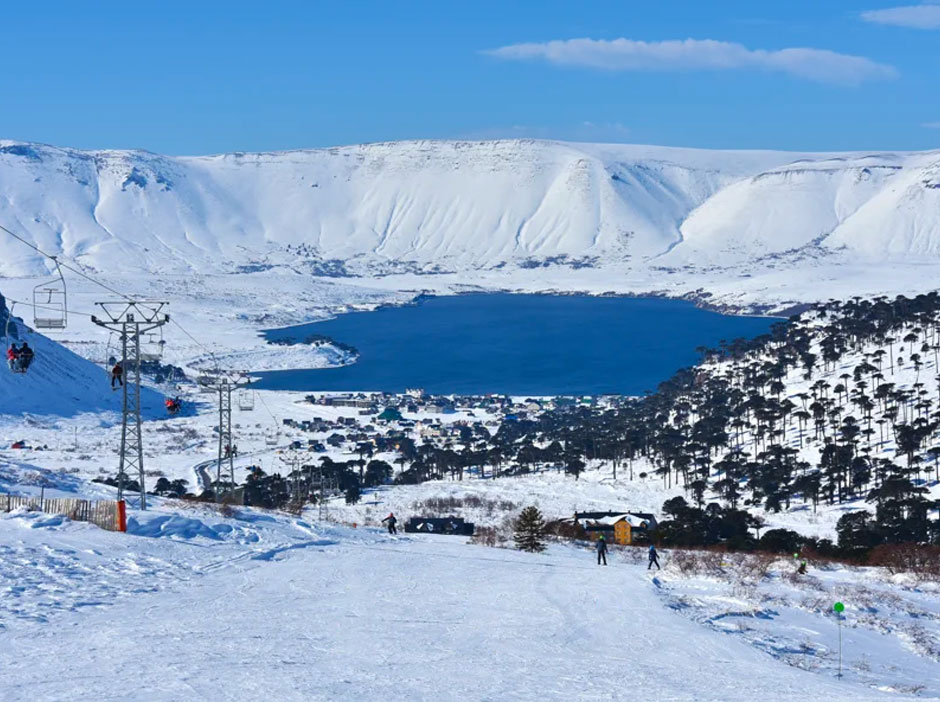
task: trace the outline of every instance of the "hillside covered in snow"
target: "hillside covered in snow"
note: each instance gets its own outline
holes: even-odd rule
[[[940,152],[817,154],[758,151],[715,151],[660,147],[507,140],[475,142],[443,141],[396,142],[278,153],[238,153],[201,157],[172,157],[137,151],[87,151],[7,141],[0,142],[0,221],[52,254],[61,254],[92,271],[109,275],[279,271],[307,276],[401,276],[444,277],[449,284],[508,285],[645,292],[663,287],[662,279],[672,277],[681,292],[699,287],[720,291],[720,280],[807,266],[806,260],[844,268],[873,265],[888,276],[885,259],[912,265],[940,261]],[[0,238],[0,277],[41,276],[48,262],[10,237]],[[600,269],[614,273],[556,282],[550,273]],[[866,275],[867,292],[884,292],[885,284]]]
[[[9,312],[4,299],[0,294],[0,330],[5,330],[8,335],[6,342],[21,345],[26,342],[34,351],[34,360],[25,373],[11,373],[5,366],[0,374],[0,415],[10,414],[17,417],[32,414],[72,417],[79,413],[112,412],[118,417],[121,410],[121,393],[110,389],[109,375],[104,368],[106,358],[98,366],[32,329],[16,313],[8,323]],[[141,393],[141,406],[147,418],[161,416],[164,412],[162,395],[145,386]]]

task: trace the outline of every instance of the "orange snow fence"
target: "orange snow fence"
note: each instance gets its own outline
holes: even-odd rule
[[[38,496],[15,496],[8,494],[0,494],[0,510],[7,512],[21,508],[51,514],[63,515],[74,521],[82,521],[94,524],[102,529],[126,532],[126,507],[124,501],[110,501],[106,500],[94,501],[71,498],[46,498],[42,495]]]

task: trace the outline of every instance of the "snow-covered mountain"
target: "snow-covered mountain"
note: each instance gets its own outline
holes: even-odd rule
[[[574,266],[615,264],[635,268],[686,263],[743,262],[810,246],[817,257],[836,250],[867,261],[888,254],[931,260],[940,257],[940,152],[910,153],[806,154],[758,151],[715,151],[659,147],[514,140],[481,142],[437,141],[385,143],[303,151],[173,158],[140,151],[83,151],[7,141],[0,142],[0,221],[52,253],[60,253],[98,272],[224,272],[286,263],[313,273],[465,272],[550,261]],[[0,238],[0,276],[40,275],[48,263],[12,238]]]

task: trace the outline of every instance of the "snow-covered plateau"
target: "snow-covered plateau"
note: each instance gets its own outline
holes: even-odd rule
[[[717,151],[664,147],[507,140],[395,142],[277,153],[238,153],[200,157],[172,157],[137,151],[87,151],[0,140],[0,220],[49,253],[62,256],[104,276],[132,276],[141,288],[153,283],[165,294],[213,295],[231,301],[227,274],[242,273],[253,283],[253,297],[242,305],[245,315],[264,316],[270,307],[308,318],[321,300],[311,298],[317,281],[347,279],[367,288],[389,290],[493,289],[682,294],[710,293],[717,304],[764,304],[774,307],[833,296],[917,291],[932,278],[940,252],[940,152],[797,153],[766,151]],[[50,263],[9,237],[0,237],[0,276],[43,276]]]

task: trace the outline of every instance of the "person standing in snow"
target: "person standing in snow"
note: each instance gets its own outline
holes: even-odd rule
[[[598,565],[607,565],[606,555],[608,551],[607,543],[604,536],[600,535],[596,543],[597,557]]]
[[[655,546],[651,544],[648,551],[649,559],[648,569],[649,571],[654,563],[659,571],[661,568],[658,560],[658,555]]]
[[[396,535],[397,533],[396,527],[397,519],[392,512],[389,516],[382,520],[382,523],[387,523],[388,533],[391,535]]]

